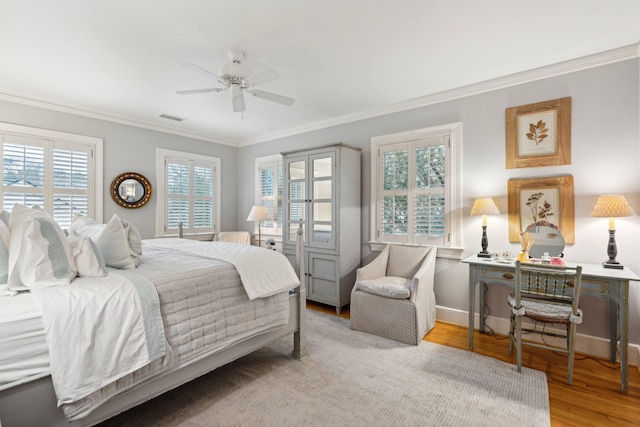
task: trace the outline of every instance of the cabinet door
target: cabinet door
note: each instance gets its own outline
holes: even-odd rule
[[[309,215],[308,228],[309,226],[308,247],[327,249],[335,249],[336,233],[336,152],[333,150],[329,152],[320,153],[309,156],[309,164],[310,170],[309,177],[310,203],[308,217]]]
[[[334,305],[338,305],[339,293],[339,258],[335,256],[311,253],[308,253],[308,265],[309,271],[307,277],[307,289],[309,298],[318,301]]]
[[[285,202],[286,216],[284,235],[284,244],[295,244],[297,229],[301,224],[304,232],[303,237],[306,241],[308,193],[308,183],[307,179],[308,173],[308,156],[288,157],[285,162],[286,186],[285,192],[286,198]]]

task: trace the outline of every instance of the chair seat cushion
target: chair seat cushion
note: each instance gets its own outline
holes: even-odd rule
[[[565,321],[570,321],[579,325],[582,321],[582,310],[578,308],[578,315],[573,317],[572,308],[570,305],[552,303],[550,302],[542,302],[524,299],[521,300],[522,307],[519,311],[516,307],[516,299],[514,294],[510,294],[508,297],[508,302],[514,311],[515,314],[525,316],[548,319],[549,322],[556,321],[560,322]]]
[[[406,299],[410,297],[410,292],[411,280],[400,277],[390,276],[385,276],[374,279],[366,280],[362,280],[357,283],[358,290],[372,294],[395,299]]]

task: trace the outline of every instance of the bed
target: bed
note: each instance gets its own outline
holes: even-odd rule
[[[135,269],[108,269],[106,277],[76,277],[68,287],[44,288],[0,298],[0,420],[2,427],[23,426],[83,426],[96,424],[288,335],[293,337],[293,358],[300,359],[306,355],[305,320],[305,288],[298,285],[303,263],[297,262],[299,269],[294,273],[284,256],[258,247],[228,243],[190,241],[186,239],[152,239],[143,241],[142,255]],[[143,304],[146,288],[137,282],[150,282],[156,293],[157,313]],[[275,267],[283,258],[290,271],[277,272]],[[101,300],[110,301],[103,306],[117,306],[112,314],[102,306]],[[303,259],[300,231],[297,260]],[[246,283],[254,281],[257,288],[248,289]],[[116,328],[103,326],[114,323],[113,318],[118,319]],[[97,311],[101,316],[98,321],[91,320]],[[155,312],[160,326],[153,323]],[[95,366],[100,366],[100,373],[94,374]],[[141,330],[139,341],[132,339]],[[127,365],[123,368],[120,359],[126,359]],[[95,333],[87,340],[87,330]],[[131,306],[141,305],[140,313]],[[55,311],[73,314],[60,316]],[[294,274],[295,284],[287,278]],[[262,288],[269,281],[271,288]]]

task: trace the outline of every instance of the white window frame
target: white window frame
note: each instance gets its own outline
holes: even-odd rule
[[[255,158],[255,205],[262,205],[261,170],[265,165],[276,164],[276,171],[279,166],[284,175],[283,162],[283,158],[281,154],[273,155]],[[276,193],[276,198],[274,206],[276,207],[275,212],[276,217],[272,219],[273,223],[273,227],[266,227],[261,224],[261,234],[268,236],[282,236],[283,232],[283,228],[278,229],[277,206],[278,196]],[[254,226],[254,233],[258,232],[257,221]],[[281,203],[283,195],[279,195]],[[282,219],[281,222],[284,227],[284,222]]]
[[[103,222],[103,139],[94,137],[63,132],[13,124],[0,122],[0,133],[42,140],[44,145],[51,145],[55,148],[70,149],[89,150],[88,165],[87,214],[99,222]],[[45,201],[53,197],[53,171],[51,167],[49,175],[45,176]],[[53,207],[52,203],[46,203],[43,207],[49,214],[53,215]]]
[[[211,230],[196,233],[185,229],[185,235],[212,235],[219,231],[220,218],[221,188],[220,178],[221,176],[221,159],[218,157],[158,148],[156,150],[156,181],[158,189],[157,193],[156,216],[156,237],[177,236],[179,230],[169,229],[167,225],[167,202],[168,198],[166,180],[166,163],[167,159],[179,159],[185,161],[197,162],[213,164],[214,168],[214,182],[213,193],[214,203],[213,220],[214,224]]]
[[[461,259],[462,253],[462,201],[461,197],[462,181],[459,175],[461,168],[462,122],[456,122],[448,124],[426,128],[373,137],[371,139],[371,180],[370,233],[371,239],[370,243],[373,250],[380,250],[385,244],[394,242],[383,242],[379,236],[378,231],[380,224],[380,211],[379,204],[382,199],[380,188],[381,176],[379,155],[381,147],[389,144],[408,143],[412,141],[444,136],[448,138],[447,166],[445,190],[445,204],[446,208],[445,217],[445,240],[444,245],[438,245],[438,257],[446,258]],[[412,242],[408,244],[418,244]]]

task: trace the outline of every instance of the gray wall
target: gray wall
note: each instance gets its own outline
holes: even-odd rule
[[[158,190],[155,167],[156,157],[156,148],[162,148],[220,157],[222,190],[221,195],[221,230],[234,230],[237,224],[238,188],[238,152],[237,148],[136,127],[13,103],[0,101],[0,121],[9,123],[102,138],[104,139],[104,173],[103,180],[104,196],[103,215],[106,222],[114,213],[134,224],[144,238],[155,237],[155,213],[157,197],[153,197],[147,205],[138,209],[129,209],[116,205],[110,198],[109,186],[114,178],[124,172],[136,172],[145,176],[151,183],[154,191]]]
[[[370,163],[371,159],[370,140],[375,136],[455,122],[463,122],[462,176],[464,258],[480,250],[480,218],[467,215],[475,197],[493,197],[501,212],[500,216],[489,218],[489,250],[518,252],[520,246],[509,243],[507,213],[507,180],[511,178],[530,178],[569,174],[574,176],[575,220],[575,245],[567,246],[565,252],[566,260],[599,263],[605,259],[608,235],[606,219],[589,217],[599,194],[623,193],[636,213],[640,212],[639,195],[640,190],[639,85],[638,59],[560,76],[403,112],[298,135],[240,149],[239,170],[252,170],[256,157],[337,142],[341,142],[362,148],[362,256],[365,263],[372,257],[369,246]],[[572,163],[567,166],[505,169],[505,108],[566,97],[572,97]],[[438,306],[467,312],[468,268],[457,260],[437,259],[436,296]],[[640,274],[639,233],[637,216],[616,220],[618,253],[617,259]],[[578,332],[608,338],[608,302],[586,297],[582,305],[587,315]],[[248,212],[253,202],[254,175],[249,173],[240,176],[239,213]],[[487,298],[493,316],[507,317],[506,299],[507,289],[491,286]],[[638,325],[640,306],[640,284],[632,282],[630,296],[630,325]],[[631,342],[640,343],[640,329],[630,327]]]
[[[254,225],[245,219],[254,201],[254,158],[280,152],[341,142],[362,148],[362,257],[365,263],[372,257],[369,247],[370,159],[370,137],[455,122],[463,122],[462,177],[464,257],[471,255],[480,249],[480,218],[467,216],[475,197],[493,197],[502,214],[489,219],[489,248],[493,251],[518,251],[518,245],[508,243],[507,200],[507,179],[512,178],[529,178],[568,174],[574,175],[576,243],[565,250],[567,260],[598,263],[606,258],[607,219],[589,217],[599,194],[624,193],[636,213],[640,213],[640,115],[639,102],[640,96],[638,59],[622,62],[403,112],[361,121],[245,147],[235,148],[110,122],[8,102],[0,100],[0,121],[104,138],[104,219],[116,213],[135,224],[145,238],[153,236],[155,223],[155,196],[149,205],[137,210],[121,208],[111,201],[108,190],[111,180],[121,172],[134,171],[146,175],[156,190],[155,167],[155,148],[160,147],[222,157],[222,230],[252,230]],[[565,166],[505,170],[505,129],[504,116],[506,108],[559,98],[572,97],[572,164]],[[439,259],[437,263],[436,296],[438,305],[452,311],[466,312],[468,279],[466,266],[455,260]],[[640,243],[638,217],[617,219],[618,260],[640,274]],[[608,338],[608,304],[604,301],[585,298],[582,303],[586,316],[578,332]],[[493,315],[506,317],[506,289],[491,287],[487,299]],[[640,284],[632,283],[630,295],[630,325],[640,324]],[[640,328],[630,327],[631,342],[640,344]]]

